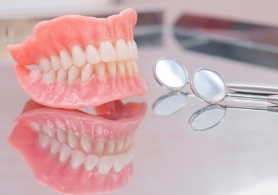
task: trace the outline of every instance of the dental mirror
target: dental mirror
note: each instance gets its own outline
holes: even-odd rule
[[[188,82],[188,73],[184,66],[179,62],[177,60],[170,58],[161,58],[154,64],[153,69],[153,74],[158,83],[163,86],[169,89],[176,91],[182,89]]]
[[[162,96],[156,100],[152,107],[155,113],[160,116],[169,116],[179,111],[182,107],[186,105],[188,97],[188,94],[187,94],[180,92],[172,92],[168,94],[163,96]]]

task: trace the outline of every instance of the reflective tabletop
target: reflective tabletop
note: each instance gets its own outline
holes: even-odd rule
[[[229,194],[233,195],[278,194],[278,169],[278,113],[275,106],[266,102],[226,99],[220,105],[210,106],[193,95],[188,85],[180,92],[174,93],[160,86],[152,75],[152,67],[156,60],[162,57],[169,57],[177,59],[185,65],[190,76],[196,69],[203,67],[215,70],[221,74],[226,82],[249,82],[278,84],[278,69],[232,60],[184,49],[172,33],[172,28],[153,26],[147,30],[140,27],[136,28],[136,37],[139,48],[138,68],[141,74],[147,82],[149,89],[144,96],[114,102],[99,108],[87,108],[82,111],[73,111],[54,109],[43,107],[31,101],[19,86],[13,68],[13,62],[10,57],[2,58],[0,69],[0,88],[1,92],[0,111],[0,194],[6,195],[15,194],[78,194],[82,193],[93,194],[97,193],[124,194],[157,194],[218,195]],[[79,167],[78,162],[73,164],[79,168],[73,169],[68,165],[72,162],[66,160],[62,163],[57,161],[59,151],[50,142],[53,135],[57,137],[64,135],[71,139],[70,144],[81,144],[86,151],[86,135],[96,139],[90,144],[100,148],[96,152],[103,151],[94,170],[91,164]],[[78,135],[70,135],[69,128],[76,129],[82,128],[82,133]],[[119,147],[121,156],[110,151],[111,147],[114,152]],[[86,129],[86,125],[92,127],[91,131]],[[33,126],[33,131],[26,126]],[[60,129],[65,130],[59,134]],[[113,159],[107,157],[111,155]],[[108,110],[112,108],[113,112]]]

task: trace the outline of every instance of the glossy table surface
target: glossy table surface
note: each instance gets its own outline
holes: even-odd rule
[[[204,131],[195,131],[189,123],[190,118],[198,110],[207,105],[196,97],[189,95],[184,106],[180,110],[169,116],[160,116],[155,113],[153,107],[155,101],[162,96],[170,92],[158,85],[152,75],[152,66],[159,57],[173,57],[184,63],[190,75],[196,68],[205,67],[218,71],[224,78],[226,82],[234,82],[234,81],[278,84],[278,71],[273,69],[193,52],[183,49],[175,39],[168,28],[163,29],[161,39],[158,44],[139,47],[139,57],[138,64],[140,73],[147,82],[149,89],[145,96],[128,99],[123,102],[145,102],[147,106],[146,112],[136,131],[133,150],[134,156],[131,161],[132,169],[128,176],[129,178],[119,187],[109,180],[102,180],[102,184],[91,191],[100,193],[106,189],[111,190],[110,194],[157,194],[218,195],[229,194],[233,195],[278,194],[277,184],[278,180],[278,115],[274,112],[250,109],[232,109],[233,106],[266,108],[273,105],[267,103],[251,101],[235,101],[227,98],[222,104],[226,109],[224,118],[211,128]],[[0,195],[25,194],[60,194],[47,182],[42,182],[41,178],[37,179],[32,168],[28,163],[21,153],[13,147],[8,141],[13,132],[16,125],[15,119],[20,115],[26,103],[29,99],[20,87],[13,70],[13,59],[8,58],[1,60],[0,73],[0,155]],[[205,116],[205,122],[214,117],[210,114]],[[182,92],[192,93],[187,86]],[[53,167],[49,172],[57,170]],[[75,180],[69,176],[69,180]],[[174,106],[176,102],[171,102]],[[22,139],[18,138],[18,143]]]

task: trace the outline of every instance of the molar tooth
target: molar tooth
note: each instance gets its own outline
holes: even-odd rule
[[[78,138],[75,134],[71,133],[68,133],[68,145],[72,148],[77,148],[79,146],[79,142]]]
[[[41,70],[31,70],[29,76],[30,78],[35,80],[40,78],[42,75],[42,74]]]
[[[132,41],[132,49],[133,53],[132,51],[133,55],[133,59],[138,59],[138,50],[136,42],[133,40]]]
[[[107,70],[109,74],[112,78],[116,76],[116,63],[114,62],[109,62],[108,64],[107,62],[106,68],[107,66]]]
[[[57,139],[58,139],[60,143],[66,143],[67,137],[66,132],[60,129],[58,129],[57,132]]]
[[[68,75],[68,82],[71,84],[75,82],[79,77],[80,73],[80,68],[76,67],[77,66],[73,66],[69,68]]]
[[[86,48],[86,55],[87,61],[91,64],[95,64],[100,62],[101,60],[100,54],[99,53],[96,48],[92,45],[88,45]]]
[[[94,65],[95,69],[95,70],[97,74],[100,78],[105,78],[105,64],[102,62],[99,63]]]
[[[117,58],[115,50],[110,41],[104,41],[100,43],[99,50],[100,55],[103,62],[109,62],[116,61]]]
[[[84,161],[85,166],[85,170],[88,171],[92,171],[99,161],[99,157],[95,155],[87,155],[85,159],[85,163]]]
[[[125,71],[127,76],[132,76],[132,67],[129,59],[128,61],[126,61],[124,62],[125,66]]]
[[[47,72],[44,72],[42,77],[43,81],[48,82],[50,82],[54,80],[56,76],[56,72],[53,70],[51,70]]]
[[[42,128],[40,124],[36,122],[32,121],[30,124],[30,125],[35,132],[40,132]]]
[[[83,150],[84,151],[87,153],[90,153],[92,150],[92,144],[89,138],[83,135],[81,135],[80,143],[81,147]]]
[[[68,145],[64,144],[62,144],[61,147],[59,156],[59,160],[62,162],[64,162],[70,157],[72,149],[71,151],[71,149]]]
[[[64,51],[60,51],[60,58],[62,67],[66,70],[67,69],[72,66],[72,61],[71,57],[68,52]]]
[[[40,145],[44,148],[48,148],[50,146],[51,142],[51,138],[50,137],[46,135],[41,132],[39,134],[39,139]]]
[[[42,71],[46,72],[50,70],[51,70],[51,64],[49,60],[45,58],[46,59],[42,59],[39,63],[39,66]]]
[[[60,68],[57,72],[57,81],[60,83],[64,82],[67,78],[67,70],[66,70],[62,68]]]
[[[115,157],[114,155],[112,156],[102,156],[99,161],[97,165],[98,172],[101,174],[106,174],[110,171],[113,166],[115,162]]]
[[[127,45],[123,39],[119,39],[116,43],[115,49],[118,61],[119,60],[127,60],[129,56],[128,55],[128,49]]]
[[[75,66],[80,67],[86,63],[86,56],[83,50],[78,46],[73,46],[71,50],[72,52],[72,57],[73,63]]]
[[[47,126],[42,126],[42,131],[47,135],[52,138],[54,137],[56,133],[55,132],[53,129]]]
[[[92,76],[93,72],[93,65],[88,63],[86,65],[82,67],[81,72],[81,78],[82,82],[86,82],[89,81]]]
[[[118,73],[122,76],[126,75],[125,74],[125,66],[123,61],[118,61],[116,65],[117,70],[117,74]]]
[[[61,68],[61,64],[60,60],[57,56],[53,55],[50,57],[51,61],[52,69],[56,71],[57,70]]]
[[[94,144],[93,150],[93,154],[98,155],[96,156],[100,156],[103,155],[104,147],[104,141],[102,140],[97,140]]]
[[[52,139],[50,149],[50,153],[54,155],[55,154],[56,154],[60,151],[61,143],[56,140],[57,139]]]
[[[80,151],[76,149],[75,149],[72,151],[70,164],[73,169],[78,169],[83,163],[85,159],[85,155]]]

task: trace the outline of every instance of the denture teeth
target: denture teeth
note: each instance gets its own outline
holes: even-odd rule
[[[84,163],[85,159],[85,155],[80,151],[76,149],[72,151],[70,164],[73,169],[77,169]]]
[[[92,76],[93,72],[93,65],[88,63],[82,67],[81,72],[81,78],[82,82],[86,82],[89,81]]]
[[[133,57],[134,59],[138,59],[138,50],[136,42],[133,40],[132,41],[132,45]]]
[[[39,65],[40,69],[44,72],[46,72],[50,70],[51,70],[51,64],[49,60],[47,59],[42,59],[39,63]]]
[[[60,68],[57,72],[57,79],[58,83],[60,83],[64,82],[67,78],[67,70],[66,70],[62,68]]]
[[[104,147],[104,141],[102,140],[97,140],[94,144],[93,149],[93,153],[98,156],[99,156],[103,155]]]
[[[108,63],[107,64],[107,68],[108,72],[111,77],[115,77],[116,75],[116,63],[114,62],[110,62]]]
[[[75,134],[71,133],[68,133],[68,145],[72,148],[77,148],[79,146],[79,142],[78,138]]]
[[[39,70],[31,70],[29,75],[31,79],[34,79],[35,80],[40,78],[42,74],[43,73]]]
[[[118,61],[116,65],[117,69],[117,73],[118,73],[123,76],[125,75],[125,66],[123,61],[119,61],[119,63]]]
[[[40,132],[42,128],[42,127],[39,123],[32,121],[30,124],[30,125],[35,132]]]
[[[60,53],[60,58],[62,67],[66,70],[67,69],[72,66],[72,61],[71,57],[68,52],[62,50]]]
[[[121,154],[120,154],[115,157],[115,162],[113,167],[115,172],[117,172],[121,171],[126,164],[126,160],[127,158],[125,153]]]
[[[111,141],[107,143],[105,148],[104,155],[110,155],[114,154],[115,144],[115,142]]]
[[[130,60],[124,62],[125,66],[125,74],[128,76],[132,76],[132,67],[130,63]]]
[[[101,63],[95,64],[94,68],[95,66],[95,70],[97,74],[100,78],[105,78],[105,64],[103,62],[99,62]]]
[[[92,144],[89,138],[85,136],[82,135],[80,141],[81,148],[82,148],[84,152],[89,153],[92,151]]]
[[[61,143],[55,139],[52,139],[50,149],[50,153],[53,155],[59,153],[61,145]]]
[[[69,68],[68,73],[68,81],[71,85],[72,84],[79,78],[80,72],[80,68],[73,66]]]
[[[51,138],[43,133],[41,131],[39,134],[39,139],[40,145],[44,148],[48,148],[50,146],[51,142]]]
[[[52,138],[54,137],[56,133],[55,132],[53,129],[47,126],[43,126],[42,129],[43,132],[47,135]]]
[[[91,64],[95,64],[100,62],[101,60],[100,54],[99,53],[96,48],[92,45],[88,45],[86,48],[86,55],[87,61]]]
[[[101,174],[106,174],[110,171],[113,166],[115,162],[115,156],[102,156],[100,159],[98,164],[97,165],[98,172]]]
[[[97,165],[99,161],[99,157],[95,155],[87,155],[85,159],[84,166],[85,164],[85,170],[88,171],[92,171],[96,165]]]
[[[116,43],[115,49],[118,61],[119,60],[127,60],[129,58],[128,53],[128,49],[127,45],[123,39],[119,39]]]
[[[100,43],[99,50],[100,55],[103,62],[109,62],[116,61],[117,59],[116,53],[114,48],[111,43],[112,42],[106,41],[104,41]]]
[[[138,75],[138,67],[135,60],[130,60],[131,65],[132,69],[133,75]]]
[[[80,67],[86,63],[86,56],[83,50],[78,46],[73,46],[71,50],[72,52],[72,60],[74,65],[78,67]]]
[[[117,154],[123,151],[124,142],[122,138],[121,140],[117,141],[115,148],[115,153]]]
[[[44,72],[42,78],[45,82],[50,82],[54,80],[56,76],[56,72],[53,70],[49,70],[48,72]]]
[[[71,154],[72,149],[66,144],[62,144],[61,147],[59,156],[59,160],[62,162],[63,162],[67,161]]]
[[[61,68],[61,64],[60,60],[57,56],[53,55],[50,57],[51,61],[52,69],[56,71]]]
[[[57,137],[58,141],[62,143],[66,143],[67,139],[67,135],[66,135],[65,131],[64,131],[60,129],[58,129],[57,132]]]

